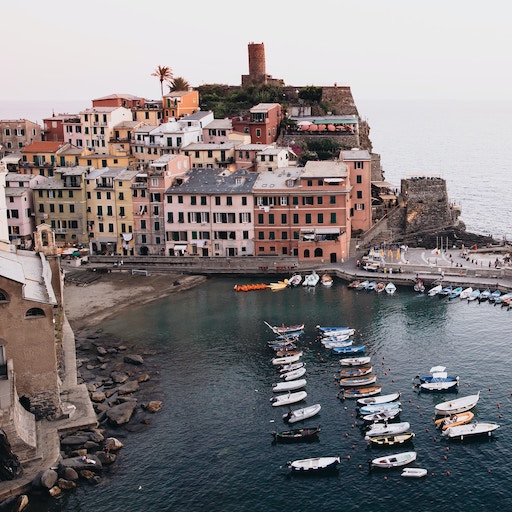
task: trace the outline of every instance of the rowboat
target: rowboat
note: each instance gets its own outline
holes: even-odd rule
[[[376,293],[380,293],[384,291],[385,289],[385,283],[383,282],[378,282],[374,289]]]
[[[370,442],[371,446],[381,447],[385,447],[405,444],[412,441],[415,435],[412,431],[407,433],[392,435],[388,435],[376,436],[370,437],[368,441]]]
[[[323,326],[317,325],[316,328],[322,336],[329,336],[337,334],[347,334],[352,335],[355,331],[354,329],[347,326]]]
[[[435,415],[447,415],[456,414],[467,411],[475,407],[479,399],[480,391],[474,395],[470,395],[438,404],[435,407]]]
[[[366,280],[362,281],[357,285],[356,290],[366,290],[367,287],[369,283],[369,280]]]
[[[340,378],[354,377],[358,377],[370,374],[373,370],[373,366],[363,366],[359,367],[351,367],[343,369],[340,372]]]
[[[293,391],[301,388],[305,386],[307,382],[306,379],[296,379],[298,380],[287,381],[278,383],[273,385],[273,392]]]
[[[395,402],[390,402],[374,404],[371,404],[360,407],[359,411],[358,411],[360,415],[374,414],[386,411],[391,411],[396,410],[401,408],[401,402],[397,401],[393,401]]]
[[[470,422],[474,418],[474,414],[470,411],[466,411],[458,414],[455,414],[451,416],[442,418],[435,420],[435,423],[438,428],[445,430],[451,427],[462,425]]]
[[[404,466],[411,463],[415,461],[417,456],[417,453],[413,451],[409,451],[390,455],[383,457],[376,458],[371,461],[371,466],[378,468],[392,468]]]
[[[281,357],[277,357],[273,359],[272,360],[272,364],[275,365],[284,365],[292,363],[299,361],[302,354],[294,354],[296,355],[292,355]]]
[[[270,399],[273,407],[279,407],[277,406],[287,405],[298,402],[304,400],[307,396],[307,391],[300,391],[293,393],[289,392],[282,395],[275,396]]]
[[[388,282],[385,287],[385,290],[388,294],[392,295],[394,294],[396,290],[396,286],[392,282]]]
[[[352,367],[357,366],[362,366],[367,364],[370,362],[371,358],[370,356],[364,356],[360,357],[351,357],[345,358],[340,360],[340,364],[343,366],[348,366]]]
[[[376,397],[375,396],[366,398],[362,398],[357,400],[357,406],[361,406],[373,404],[380,404],[390,402],[394,402],[400,398],[400,392],[396,392],[389,394],[383,395]]]
[[[429,289],[428,293],[428,296],[433,296],[438,294],[442,289],[443,288],[441,284],[438,284]]]
[[[497,289],[493,291],[489,297],[489,302],[495,302],[502,294],[500,290],[498,289]]]
[[[302,276],[299,274],[295,274],[289,278],[288,282],[288,286],[293,287],[297,286],[301,283],[302,279]]]
[[[480,302],[488,300],[491,295],[491,293],[490,289],[485,289],[485,290],[481,292],[478,298],[478,299]]]
[[[290,381],[295,380],[303,376],[306,372],[306,369],[303,365],[303,367],[287,372],[282,373],[279,377],[285,381]]]
[[[328,287],[332,286],[333,282],[333,279],[331,275],[327,274],[323,274],[320,281],[322,285]]]
[[[468,301],[473,301],[479,298],[481,293],[482,292],[478,289],[474,289],[470,294],[468,297]]]
[[[327,338],[322,340],[322,345],[326,348],[330,349],[344,347],[348,347],[353,345],[353,340],[352,340],[347,337],[347,339],[343,340],[339,340]]]
[[[359,285],[361,281],[358,279],[351,281],[347,286],[350,288],[357,288]]]
[[[281,334],[285,334],[296,333],[303,330],[305,325],[303,322],[302,324],[276,326],[271,327],[274,332]]]
[[[447,285],[439,291],[437,295],[441,298],[449,296],[452,293],[453,287],[452,285]]]
[[[302,282],[302,285],[305,286],[315,287],[317,284],[320,278],[320,277],[313,269],[312,273],[305,276]]]
[[[287,356],[298,355],[296,354],[302,355],[302,350],[296,349],[298,348],[292,348],[291,346],[287,346],[283,348],[274,349],[276,353],[276,356],[281,357]]]
[[[375,382],[376,382],[377,378],[375,375],[371,374],[372,375],[367,375],[356,377],[349,377],[340,379],[339,384],[343,387],[349,387],[366,386]]]
[[[401,474],[402,477],[413,478],[421,478],[426,476],[428,472],[427,469],[421,468],[404,468]]]
[[[408,431],[410,427],[410,422],[399,422],[397,423],[376,423],[371,425],[366,432],[365,436],[365,440],[369,440],[371,437],[380,436],[401,434]]]
[[[452,290],[448,297],[449,300],[452,300],[458,297],[459,297],[463,290],[463,288],[461,287],[457,287]]]
[[[321,409],[321,404],[315,404],[310,406],[294,410],[291,410],[287,413],[283,415],[283,420],[289,423],[293,423],[304,420],[313,416],[319,413]]]
[[[366,291],[374,291],[377,284],[377,281],[370,281],[367,287],[366,286]]]
[[[346,388],[348,389],[343,388],[338,392],[338,397],[342,399],[349,398],[358,398],[372,396],[380,393],[382,389],[380,386],[368,386],[370,387],[356,388]]]
[[[470,296],[473,291],[473,288],[471,287],[466,287],[468,288],[464,288],[460,294],[459,298],[462,300],[467,299],[469,299]]]
[[[450,439],[460,439],[461,441],[466,437],[480,436],[484,435],[491,436],[493,431],[494,431],[500,427],[500,425],[495,423],[477,422],[472,423],[450,427],[443,431],[442,435]]]
[[[358,346],[339,347],[335,347],[331,350],[336,354],[357,354],[364,353],[365,349],[366,349],[365,345],[356,345]]]
[[[305,428],[292,429],[279,432],[275,431],[271,433],[274,438],[276,442],[290,443],[299,442],[308,442],[312,441],[317,440],[320,432],[320,426],[315,427]]]
[[[314,473],[332,471],[337,469],[337,467],[340,463],[340,456],[335,457],[318,457],[289,461],[285,464],[292,472],[307,473]]]

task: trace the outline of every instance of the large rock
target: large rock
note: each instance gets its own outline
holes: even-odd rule
[[[129,364],[138,365],[142,365],[144,362],[143,358],[139,355],[133,354],[129,354],[131,355],[125,355],[124,358],[124,362]]]
[[[107,417],[109,422],[117,426],[125,424],[129,422],[138,403],[134,400],[130,400],[112,407],[111,409],[106,412]]]
[[[40,482],[42,487],[47,488],[45,489],[50,489],[55,486],[56,483],[58,479],[58,475],[56,471],[51,469],[46,469],[41,475]]]
[[[139,390],[139,383],[136,381],[129,381],[119,387],[118,390],[119,395],[124,395],[131,394]]]

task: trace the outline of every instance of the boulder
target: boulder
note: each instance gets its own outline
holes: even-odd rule
[[[130,355],[125,355],[123,359],[125,363],[136,365],[142,365],[144,362],[143,358],[139,355],[132,354]]]
[[[109,409],[106,413],[109,422],[112,424],[117,426],[125,424],[129,422],[138,403],[134,400],[132,401],[128,401],[114,406]]]
[[[143,406],[143,408],[147,411],[151,413],[155,413],[161,410],[163,406],[163,402],[158,400],[152,400]]]
[[[119,387],[118,390],[119,394],[122,395],[131,394],[139,390],[139,383],[136,381],[129,381]]]
[[[40,481],[41,487],[43,487],[47,489],[50,489],[55,486],[56,483],[58,479],[58,475],[56,471],[52,469],[47,469],[41,474]]]

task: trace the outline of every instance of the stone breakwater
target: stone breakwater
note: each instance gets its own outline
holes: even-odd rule
[[[83,483],[94,485],[100,483],[105,472],[115,474],[116,469],[122,455],[122,448],[129,443],[128,437],[131,432],[147,429],[151,424],[151,417],[162,408],[163,403],[160,399],[159,380],[160,366],[152,362],[154,353],[137,353],[121,341],[98,331],[84,330],[76,332],[76,343],[78,378],[79,384],[85,383],[98,420],[98,427],[68,431],[60,436],[60,448],[61,456],[55,465],[40,472],[31,483],[31,488],[27,494],[10,498],[0,504],[0,510],[23,510],[30,500],[45,497],[57,497]]]

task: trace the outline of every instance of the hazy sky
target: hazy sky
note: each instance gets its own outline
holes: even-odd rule
[[[150,75],[158,65],[171,67],[175,76],[182,76],[193,86],[209,83],[240,85],[242,74],[248,74],[248,42],[265,43],[267,73],[289,85],[349,85],[355,99],[411,98],[512,99],[511,59],[512,35],[505,1],[443,0],[324,0],[320,1],[260,0],[254,3],[241,0],[198,0],[194,2],[171,0],[89,0],[82,2],[63,0],[26,0],[22,2],[10,2],[2,6],[0,100],[60,100],[91,99],[115,93],[127,93],[158,100],[160,93],[159,80]]]

